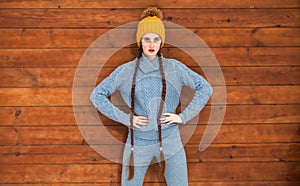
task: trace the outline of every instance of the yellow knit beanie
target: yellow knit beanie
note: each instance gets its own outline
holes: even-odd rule
[[[138,47],[140,47],[141,38],[147,33],[154,33],[158,34],[161,38],[162,42],[161,46],[162,48],[165,42],[165,28],[163,23],[161,19],[162,19],[162,12],[158,9],[155,7],[150,7],[146,9],[143,12],[141,16],[142,20],[139,22],[137,30],[136,37]]]

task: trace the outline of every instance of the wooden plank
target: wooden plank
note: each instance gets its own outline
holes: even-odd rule
[[[108,163],[112,163],[111,161],[106,159],[99,154],[88,145],[68,146],[55,146],[2,146],[0,154],[0,164],[16,164],[14,165],[23,164],[82,164],[87,164],[91,163],[96,164]],[[108,146],[104,146],[100,148],[109,148],[113,151],[114,147],[116,147],[112,145]]]
[[[188,125],[182,129],[182,135],[185,141],[187,131],[191,128],[196,128],[186,147],[190,181],[189,185],[245,186],[268,185],[277,186],[300,185],[300,148],[299,123],[300,119],[299,74],[300,45],[299,34],[299,0],[244,0],[200,1],[192,0],[180,1],[166,0],[155,3],[165,11],[165,20],[185,26],[204,40],[213,51],[221,66],[226,79],[228,103],[223,125],[212,145],[202,153],[198,151],[200,141],[212,110],[217,110],[223,107],[209,103],[200,114],[198,125]],[[146,5],[153,4],[151,0],[122,2],[118,0],[104,1],[91,0],[87,1],[55,0],[51,1],[39,0],[2,0],[0,6],[0,70],[0,185],[120,185],[121,165],[113,163],[95,152],[88,144],[78,127],[74,117],[71,86],[75,68],[87,47],[100,36],[118,25],[137,20],[142,10]],[[125,141],[127,128],[103,116],[99,115],[110,135],[96,135],[98,130],[103,131],[105,127],[99,128],[98,114],[90,103],[88,97],[91,89],[87,88],[79,92],[84,99],[76,105],[83,105],[78,114],[82,117],[88,117],[87,123],[92,125],[82,132],[94,140],[99,138],[110,145],[104,147],[112,150],[115,146],[111,145],[109,136],[111,135],[120,141]],[[134,58],[137,50],[135,43],[124,47],[105,63],[105,68],[98,78],[97,82],[119,65]],[[178,49],[167,43],[163,51],[165,57],[173,57],[182,61],[199,73],[204,74],[196,63],[183,50],[191,46],[191,38],[188,37]],[[146,186],[165,185],[161,176],[157,176],[158,168],[152,165],[146,176]],[[189,48],[195,56],[200,58],[204,67],[213,74],[212,59],[206,52],[194,48]],[[117,48],[120,43],[107,41],[103,44],[113,46],[100,49],[109,51]],[[168,30],[167,37],[182,36],[180,30]],[[85,67],[99,69],[95,56]],[[220,97],[217,90],[222,87],[214,86],[216,97]],[[94,114],[90,117],[91,108]]]
[[[294,60],[293,59],[298,61],[298,58],[300,61],[300,56],[296,55],[297,49],[293,48],[284,48],[286,49],[280,48],[265,48],[265,46],[262,50],[262,48],[250,48],[249,51],[251,60],[250,64],[252,63],[252,65],[248,65],[247,61],[245,65],[252,66],[253,65],[258,66],[262,66],[259,64],[262,64],[272,66],[283,65],[287,65],[291,64],[292,65],[296,65],[295,63],[293,64],[290,62]],[[219,60],[220,62],[220,58],[216,58]],[[245,62],[246,61],[242,62],[245,63]],[[278,51],[280,50],[281,52]]]
[[[17,129],[13,127],[8,127],[10,128],[0,128],[1,133],[0,142],[2,144],[16,144],[20,143],[18,141],[18,136]]]
[[[77,182],[98,182],[102,183],[109,182],[119,182],[120,173],[122,168],[117,164],[103,164],[101,165],[92,165],[95,169],[91,169],[90,165],[60,165],[54,166],[50,165],[42,166],[31,166],[33,165],[25,166],[3,166],[0,170],[0,177],[1,183],[43,183],[47,182],[51,183],[64,182],[76,183]],[[15,175],[15,179],[12,179],[13,175]]]
[[[198,151],[198,145],[187,145],[185,146],[187,157],[187,161],[196,163],[207,162],[261,162],[277,162],[300,161],[300,144],[284,144],[280,143],[276,144],[263,144],[230,144],[226,145],[218,144],[211,145],[209,148],[202,152]],[[2,146],[0,153],[0,164],[4,165],[33,164],[52,164],[50,165],[59,164],[95,164],[112,163],[111,159],[108,160],[88,145],[66,146],[50,145],[52,146]],[[97,148],[106,149],[110,149],[110,151],[115,152],[114,148],[122,149],[122,147],[110,145],[108,146],[103,145]]]
[[[91,106],[90,98],[90,94],[94,88],[83,88],[74,88],[73,92],[74,94],[74,100],[72,100],[72,88],[0,88],[0,102],[2,106],[75,106],[73,105],[82,106]],[[246,104],[294,104],[300,102],[300,87],[295,85],[296,86],[290,86],[226,86],[227,94],[227,101],[226,99],[228,105],[235,104],[241,105]],[[223,96],[217,94],[223,93],[224,87],[216,86],[214,89],[214,104],[224,104]],[[208,105],[210,105],[210,100]]]
[[[220,66],[230,67],[231,66],[240,67],[247,66],[245,67],[284,66],[300,66],[300,49],[297,47],[261,47],[255,48],[239,47],[237,48],[211,48],[211,51],[216,58]],[[62,67],[77,67],[81,58],[86,50],[84,49],[4,49],[0,51],[0,68],[10,67],[13,68],[23,67],[27,68]],[[132,60],[136,57],[138,49],[126,48],[122,48],[117,52],[108,60],[104,64],[107,66],[115,67]],[[197,66],[196,62],[194,62],[192,58],[180,49],[176,48],[163,48],[162,52],[163,52],[165,58],[174,58],[184,63],[188,66]],[[207,52],[201,52],[204,50],[196,49],[188,49],[193,57],[201,59],[201,66],[214,66]],[[91,58],[85,66],[88,67],[99,67],[97,59]],[[115,49],[106,49],[109,52]]]
[[[264,186],[268,185],[275,186],[288,186],[286,185],[293,186],[298,186],[300,183],[299,181],[247,181],[232,181],[234,182],[227,181],[219,182],[215,181],[209,182],[203,181],[201,182],[189,182],[189,186]],[[76,186],[107,186],[108,183],[85,183],[83,184],[76,184]],[[167,186],[165,182],[147,183],[147,182],[142,185],[146,186]],[[46,184],[49,186],[67,186],[74,185],[74,183],[69,184],[67,183],[63,183],[65,184],[59,183],[61,184]],[[109,185],[112,186],[118,186],[121,184],[119,183],[114,183],[110,182]],[[18,184],[18,186],[32,186],[32,184]],[[0,185],[7,186],[15,186],[15,184],[2,184]],[[34,186],[44,186],[44,184],[34,184]]]
[[[29,165],[3,166],[0,170],[0,179],[2,183],[43,183],[47,182],[52,183],[62,182],[79,183],[94,183],[101,182],[99,183],[119,182],[121,169],[120,165],[116,164],[104,164],[100,165],[55,165],[39,166]],[[260,163],[225,163],[220,165],[219,163],[208,163],[210,164],[202,163],[189,163],[188,175],[191,182],[202,181],[242,181],[246,180],[251,181],[262,181],[266,179],[269,181],[297,181],[297,174],[299,174],[299,165],[295,162],[284,163],[280,162],[274,163],[258,162]],[[163,181],[161,176],[157,176],[157,172],[152,171],[148,171],[144,181],[149,182],[159,182]],[[265,174],[267,170],[269,174]]]
[[[151,0],[136,1],[132,0],[127,0],[126,3],[123,3],[118,0],[111,0],[107,2],[100,1],[94,0],[85,1],[75,0],[67,0],[61,1],[57,0],[53,1],[41,0],[25,0],[27,1],[17,0],[12,1],[6,0],[2,0],[0,3],[0,8],[113,8],[111,9],[120,8],[144,8],[148,6],[153,5],[153,1]],[[192,0],[178,1],[166,0],[164,1],[160,1],[155,3],[157,7],[164,8],[191,8],[189,9],[198,8],[299,8],[299,1],[295,0],[287,0],[283,2],[282,0],[267,0],[263,1],[257,0],[245,0],[241,1],[237,0],[225,0],[221,1],[215,0],[210,0],[202,1]]]
[[[86,49],[32,49],[34,50],[28,49],[27,50],[21,49],[22,50],[16,49],[0,49],[0,67],[57,67],[77,67],[78,64]],[[126,57],[128,56],[123,56]]]
[[[239,104],[243,103],[248,104],[285,104],[286,101],[281,97],[288,96],[290,100],[293,100],[293,102],[289,102],[289,104],[299,103],[300,98],[299,93],[300,89],[295,86],[296,87],[286,86],[242,86],[236,87],[226,86],[227,92],[227,102],[229,105],[232,104]],[[217,99],[221,97],[222,96],[216,94],[216,102],[221,103],[222,101]],[[215,90],[219,92],[219,93],[222,92],[217,90],[222,88],[220,87],[215,87]],[[280,91],[280,93],[276,93],[276,91]],[[288,90],[286,89],[291,88]]]
[[[221,144],[214,144],[204,151],[200,152],[198,150],[198,146],[190,145],[185,146],[188,162],[232,162],[250,162],[255,161],[259,162],[259,161],[263,162],[272,161],[276,162],[281,161],[281,162],[294,161],[299,161],[300,157],[300,143],[292,144],[286,144],[282,143],[274,144],[268,144],[260,143],[258,144],[228,144],[225,145]]]
[[[63,126],[43,127],[36,126],[34,127],[0,127],[1,134],[0,139],[0,145],[77,145],[84,144],[84,136],[80,133],[84,134],[88,141],[98,145],[103,144],[117,144],[111,139],[115,138],[121,143],[126,141],[128,128],[124,126],[81,126],[80,129],[76,126]],[[249,124],[245,125],[223,125],[213,143],[220,144],[245,143],[293,143],[300,142],[300,137],[298,134],[299,124],[287,124],[283,125],[271,124],[254,124],[252,125]],[[193,133],[187,144],[199,144],[202,137],[205,126],[201,125],[200,126],[188,125],[181,130],[183,141]]]
[[[282,29],[277,29],[279,30],[274,29],[270,30],[257,29],[252,32],[252,36],[255,38],[257,47],[258,46],[275,46],[276,44],[277,43],[278,45],[278,39],[275,35],[279,35],[283,36],[280,39],[280,44],[277,46],[283,46],[287,44],[288,43],[292,45],[292,46],[295,45],[299,46],[300,39],[297,37],[296,36],[293,42],[291,42],[287,41],[288,38],[293,37],[298,34],[299,36],[299,29],[298,31],[294,30],[290,32],[288,31],[286,32]],[[277,38],[277,42],[276,42],[275,41]],[[286,35],[282,34],[285,33]],[[276,34],[274,35],[273,35],[271,34]],[[270,34],[272,35],[269,35]]]
[[[0,126],[45,126],[68,125],[77,125],[75,119],[73,107],[0,107]],[[299,111],[300,109],[300,105],[245,105],[241,106],[226,106],[226,113],[222,124],[247,124],[268,123],[281,124],[296,123],[300,121]],[[83,107],[79,108],[76,115],[89,118],[89,124],[95,124],[99,123],[98,114],[92,114],[94,107]],[[218,109],[218,106],[210,107],[212,106],[207,106],[200,112],[198,124],[205,124],[207,123],[212,109]],[[119,125],[119,124],[107,118],[100,114],[101,122],[107,125]]]
[[[295,162],[293,163],[265,163],[262,162],[258,163],[250,163],[236,164],[226,163],[221,166],[218,164],[210,164],[205,168],[200,164],[189,164],[189,177],[193,182],[195,178],[195,181],[214,180],[256,180],[292,180],[298,180],[299,170],[299,164]],[[267,170],[268,174],[265,174]],[[274,170],[277,173],[273,173]],[[240,170],[243,169],[244,171]]]
[[[72,87],[75,74],[77,68],[0,68],[0,87],[8,88],[9,87]],[[223,67],[221,69],[227,86],[228,85],[296,85],[300,85],[300,67]],[[89,74],[95,74],[99,68],[86,68],[86,75],[84,72],[81,77],[86,77],[87,81],[76,84],[76,86],[94,86],[93,78]],[[112,72],[116,68],[102,68],[99,75],[97,83],[99,83]],[[219,69],[214,67],[205,67],[205,74],[217,74]],[[205,75],[200,67],[195,67],[191,69],[204,77]],[[220,85],[217,81],[211,85]],[[97,79],[97,76],[93,77]]]
[[[141,13],[141,9],[132,9],[129,11],[126,9],[91,9],[87,10],[83,9],[68,10],[62,9],[15,9],[13,12],[8,9],[0,9],[0,27],[3,28],[80,28],[112,28],[131,22],[138,21]],[[197,9],[176,9],[176,11],[169,9],[163,9],[164,20],[186,27],[220,27],[274,27],[278,26],[283,27],[299,27],[299,13],[298,9],[268,9],[267,11],[263,9],[205,9],[201,10]]]
[[[299,122],[300,117],[298,113],[299,113],[299,106],[297,105],[267,105],[269,106],[261,105],[255,105],[251,106],[226,106],[226,112],[225,116],[224,121],[225,124],[234,123],[244,124],[249,123],[281,123],[281,124],[288,123],[295,123]],[[206,116],[205,112],[201,116]],[[201,122],[201,117],[200,118],[199,116],[200,120]]]
[[[50,88],[52,89],[46,88],[36,88],[32,89],[22,88],[1,88],[0,91],[0,101],[2,106],[14,106],[12,105],[19,106],[26,106],[24,105],[31,106],[72,106],[72,90],[68,88]],[[13,99],[11,101],[7,100],[9,96]],[[88,98],[86,98],[86,101],[88,101]],[[14,101],[19,100],[16,102]]]
[[[299,110],[300,105],[267,105],[269,106],[261,105],[246,105],[242,106],[226,106],[226,113],[222,124],[230,124],[234,123],[239,124],[272,123],[279,123],[283,124],[288,123],[296,123],[300,121]],[[2,107],[1,109],[0,125],[4,126],[15,125],[31,126],[40,125],[75,125],[77,124],[74,118],[74,112],[72,107]],[[94,108],[92,107],[82,107],[78,109],[80,113],[75,113],[85,117],[89,117],[89,124],[95,124],[99,123],[97,115],[91,117],[91,113]],[[200,112],[198,124],[207,124],[211,109],[218,109],[218,107],[216,106],[212,108],[209,106],[207,106]],[[106,124],[111,125],[120,125],[117,123],[112,121],[100,114],[101,121]],[[247,115],[243,114],[247,112]]]
[[[265,143],[290,142],[300,142],[300,136],[296,133],[299,128],[299,124],[276,125],[268,124],[254,124],[252,125],[226,125],[222,126],[216,138],[213,143],[246,143],[250,142],[257,143],[262,143],[267,142]],[[197,126],[195,132],[189,140],[188,144],[196,144],[200,142],[203,135],[204,126]],[[183,138],[187,136],[186,132],[190,133],[190,128],[186,128],[188,129],[180,130]]]
[[[63,48],[87,48],[97,39],[105,33],[109,31],[109,29],[0,29],[0,40],[1,38],[0,48],[5,49],[45,49],[56,48],[54,49]],[[260,46],[268,47],[266,46],[287,47],[296,47],[300,45],[300,42],[298,38],[299,32],[299,28],[206,28],[200,29],[191,29],[191,31],[195,33],[210,47],[250,47]],[[102,44],[105,48],[116,47],[126,47],[120,42],[131,34],[133,43],[135,43],[129,47],[136,47],[134,35],[136,30],[125,29],[125,35],[113,35],[117,32],[110,32],[112,38],[120,38],[117,40],[103,40]],[[195,47],[195,43],[190,41],[195,38],[187,37],[178,47],[182,48],[187,47]],[[181,30],[176,30],[167,30],[167,34],[169,38],[177,38],[179,34],[183,34]],[[166,44],[166,47],[171,46]]]
[[[76,47],[88,47],[95,40],[103,34],[109,30],[100,29],[96,30],[91,29],[85,30],[87,29],[62,29],[64,30],[58,29],[2,29],[0,32],[1,44],[1,48],[35,48],[39,49],[46,48],[55,48]]]
[[[226,84],[227,85],[283,85],[287,85],[300,84],[300,77],[299,79],[300,72],[300,68],[294,67],[277,67],[279,68],[271,67],[243,67],[227,68],[223,67],[221,69],[223,73]],[[211,72],[209,69],[207,73],[212,73],[214,72],[216,68],[211,68]],[[192,69],[199,72],[199,67],[197,70],[194,68]],[[283,74],[289,74],[289,76],[288,77]],[[278,78],[279,75],[282,78]]]
[[[216,181],[207,182],[209,181],[193,182],[189,181],[189,186],[264,186],[268,185],[273,186],[299,186],[300,182],[298,181],[224,181],[220,182]],[[85,184],[79,183],[80,184],[76,183],[77,184],[71,183],[64,183],[54,184],[48,183],[47,186],[68,186],[72,185],[81,186],[107,186],[108,184],[111,186],[119,186],[120,184],[121,183],[116,183],[110,182],[108,183],[83,183]],[[165,182],[160,182],[152,183],[146,182],[142,185],[147,186],[167,186]],[[30,184],[18,184],[18,186],[33,186],[31,185],[38,186],[43,186],[46,184],[32,184],[28,183]],[[15,184],[2,184],[0,185],[7,186],[15,186]]]
[[[11,127],[4,127],[0,128],[1,134],[3,134],[0,138],[1,144],[9,145],[30,144],[82,144],[84,140],[83,139],[79,130],[78,127],[66,127],[59,126],[55,127],[27,127],[23,128]]]
[[[300,55],[296,53],[298,52],[298,48],[288,47],[238,47],[221,47],[222,48],[197,49],[189,48],[166,48],[163,51],[164,56],[168,58],[174,58],[184,63],[189,66],[200,66],[193,60],[195,59],[199,60],[201,66],[215,66],[215,61],[213,61],[212,56],[213,55],[215,56],[217,61],[221,67],[226,66],[226,67],[231,66],[245,66],[249,67],[256,66],[254,67],[265,66],[287,66],[291,65],[295,66],[299,65],[298,58],[300,61]],[[123,61],[118,59],[117,54],[113,57],[114,61]],[[110,65],[115,63],[109,61],[106,63]],[[185,50],[189,52],[188,56],[183,50]],[[209,49],[212,50],[210,54]]]

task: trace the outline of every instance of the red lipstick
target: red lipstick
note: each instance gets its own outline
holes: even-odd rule
[[[154,51],[156,50],[152,49],[147,50],[151,53],[156,52]]]

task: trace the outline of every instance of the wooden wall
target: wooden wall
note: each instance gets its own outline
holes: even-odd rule
[[[299,72],[300,50],[299,29],[300,23],[299,14],[300,0],[294,0],[177,0],[155,1],[151,0],[133,1],[112,0],[108,1],[88,0],[0,0],[0,7],[0,185],[120,185],[120,165],[106,160],[86,144],[76,124],[72,107],[72,83],[75,70],[83,53],[91,43],[103,33],[123,24],[138,20],[142,10],[149,5],[156,5],[163,9],[165,20],[187,27],[199,35],[213,51],[223,71],[227,87],[227,109],[223,125],[213,144],[204,152],[198,152],[198,146],[210,113],[210,102],[200,115],[200,119],[196,131],[185,147],[187,152],[190,185],[215,185],[219,186],[236,185],[270,185],[274,186],[300,185],[300,115],[300,83]],[[131,45],[121,50],[109,60],[106,74],[112,71],[116,66],[134,58]],[[167,45],[164,51],[165,56],[177,58],[200,73],[190,58],[180,50]],[[150,168],[145,180],[147,186],[164,185],[162,178],[155,176],[155,168]],[[125,128],[115,123],[107,127],[124,141],[125,135]]]

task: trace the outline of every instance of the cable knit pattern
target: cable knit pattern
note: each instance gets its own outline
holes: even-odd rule
[[[163,58],[164,70],[167,84],[166,89],[166,98],[163,112],[167,112],[174,113],[179,103],[181,90],[183,86],[187,86],[195,90],[195,94],[193,98],[186,108],[179,114],[184,124],[196,116],[206,104],[212,93],[212,88],[208,82],[202,77],[177,60]],[[157,122],[156,120],[160,102],[162,85],[161,82],[161,75],[159,69],[159,63],[158,56],[154,61],[150,62],[143,54],[137,74],[135,100],[135,111],[137,115],[145,116],[148,117],[149,121],[148,125],[139,129],[135,129],[135,135],[142,138],[149,139],[157,139]],[[124,112],[112,104],[108,98],[114,91],[119,90],[126,104],[129,106],[131,102],[130,94],[133,75],[137,59],[120,66],[115,70],[94,89],[91,95],[91,101],[99,111],[108,117],[127,126],[130,124],[130,115]],[[177,125],[173,125],[167,126],[163,124],[162,126],[163,132],[163,137],[168,135],[178,127]]]

